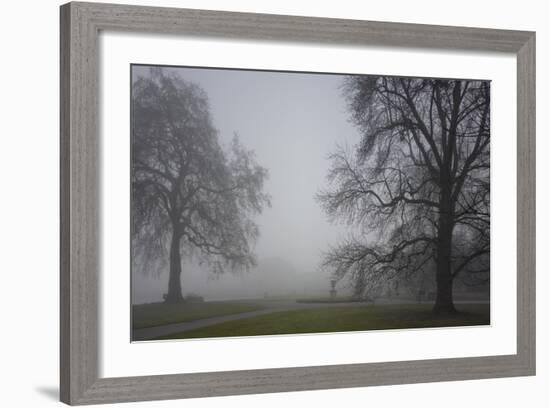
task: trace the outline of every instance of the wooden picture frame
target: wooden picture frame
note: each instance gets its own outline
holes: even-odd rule
[[[60,376],[61,400],[68,404],[90,404],[336,388],[533,375],[535,371],[535,33],[531,32],[318,18],[89,3],[69,3],[61,7],[61,165],[61,313]],[[512,355],[271,369],[117,378],[100,378],[98,374],[99,286],[99,242],[100,236],[98,212],[100,151],[98,134],[99,72],[98,35],[101,30],[220,37],[239,39],[279,40],[327,44],[363,46],[368,45],[514,53],[517,57],[517,353]]]

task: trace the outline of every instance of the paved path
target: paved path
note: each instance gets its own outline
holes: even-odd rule
[[[309,309],[321,307],[337,307],[356,306],[364,304],[355,302],[335,303],[299,303],[291,300],[275,301],[268,300],[268,301],[261,300],[253,302],[261,305],[262,309],[253,311],[202,319],[147,328],[137,329],[133,330],[132,335],[132,341],[141,341],[148,340],[175,333],[183,332],[199,328],[213,325],[229,321],[237,320],[271,313],[279,311],[283,311],[303,309]]]

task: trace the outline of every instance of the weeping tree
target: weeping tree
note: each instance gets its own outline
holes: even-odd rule
[[[149,74],[134,81],[132,91],[132,152],[131,167],[132,203],[132,257],[135,267],[147,272],[169,270],[168,290],[164,297],[166,302],[173,303],[183,301],[181,286],[182,257],[196,257],[200,263],[206,263],[214,273],[246,269],[256,264],[252,246],[260,233],[252,218],[271,202],[269,197],[263,190],[268,171],[255,162],[254,154],[243,147],[235,135],[229,148],[222,148],[217,131],[213,125],[206,93],[201,88],[159,68],[153,68]]]
[[[328,187],[318,193],[317,199],[332,220],[341,220],[354,227],[349,237],[326,252],[322,266],[332,269],[337,278],[349,277],[357,293],[364,293],[386,281],[430,270],[434,271],[436,291],[434,313],[454,313],[453,294],[453,281],[459,276],[467,274],[480,281],[487,281],[489,271],[489,199],[490,86],[487,81],[448,80],[368,76],[353,76],[345,79],[343,91],[348,102],[352,121],[360,131],[361,141],[352,148],[338,148],[330,157],[331,166],[328,175]]]

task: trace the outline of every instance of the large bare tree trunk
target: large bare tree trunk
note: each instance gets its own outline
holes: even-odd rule
[[[181,236],[177,231],[173,231],[170,249],[170,268],[169,275],[168,292],[165,296],[165,303],[176,303],[183,302],[183,298],[181,288],[181,270],[182,272],[181,263],[180,244]]]
[[[452,207],[450,193],[444,182],[443,185],[440,201],[439,225],[436,260],[436,277],[437,291],[435,304],[433,310],[434,314],[452,314],[456,312],[453,301],[453,279],[451,267],[451,258],[453,227]]]

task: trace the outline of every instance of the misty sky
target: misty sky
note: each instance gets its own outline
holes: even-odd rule
[[[272,205],[256,218],[261,234],[256,246],[258,269],[245,274],[233,275],[229,273],[215,280],[206,270],[188,263],[183,267],[182,278],[183,293],[194,292],[211,299],[243,298],[256,296],[267,291],[275,292],[294,291],[299,294],[311,291],[329,292],[328,273],[318,271],[322,252],[347,233],[345,227],[331,224],[315,199],[315,194],[326,185],[326,177],[329,166],[328,154],[334,151],[337,144],[352,146],[358,142],[359,136],[357,129],[351,124],[341,89],[343,76],[334,75],[191,68],[164,68],[202,87],[208,95],[213,120],[222,144],[228,145],[236,131],[242,144],[255,152],[257,162],[270,172],[264,189],[272,196]],[[133,303],[160,301],[167,288],[168,271],[157,277],[139,275],[133,276]],[[149,66],[133,66],[133,78],[149,75]]]

